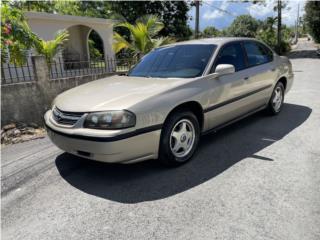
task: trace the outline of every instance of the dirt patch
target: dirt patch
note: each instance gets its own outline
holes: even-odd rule
[[[18,143],[32,140],[36,139],[43,138],[46,136],[46,132],[44,128],[40,127],[36,124],[32,124],[28,125],[21,123],[12,123],[6,125],[2,127],[1,132],[1,144],[5,145]]]

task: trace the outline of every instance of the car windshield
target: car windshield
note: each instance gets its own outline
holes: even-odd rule
[[[156,49],[145,56],[141,60],[128,74],[128,76],[147,77],[174,78],[191,78],[201,76],[206,66],[216,47],[216,45],[208,44],[188,44],[182,45],[169,46]]]

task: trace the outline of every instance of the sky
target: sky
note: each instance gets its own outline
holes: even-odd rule
[[[276,12],[273,11],[273,7],[276,2],[273,0],[266,0],[265,5],[259,4],[254,4],[251,2],[244,2],[225,0],[215,1],[211,0],[203,0],[200,9],[200,29],[201,31],[208,26],[213,26],[221,30],[222,29],[229,26],[236,17],[243,14],[248,14],[255,18],[262,20],[266,19],[268,17],[277,16]],[[300,4],[300,9],[299,13],[301,17],[304,12],[304,8],[305,0],[288,0],[288,9],[283,10],[282,17],[283,23],[289,26],[294,26],[297,18],[298,6]],[[194,30],[195,22],[195,7],[192,7],[189,12],[189,16],[193,17],[189,22],[190,27]],[[227,12],[219,11],[214,7],[217,7]]]

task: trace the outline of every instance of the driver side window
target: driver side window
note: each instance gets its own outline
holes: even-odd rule
[[[244,55],[241,43],[231,43],[233,44],[229,44],[223,48],[220,52],[214,65],[211,69],[210,73],[214,73],[216,68],[219,64],[230,64],[234,66],[236,72],[246,68]]]

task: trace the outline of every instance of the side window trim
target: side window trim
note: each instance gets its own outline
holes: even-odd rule
[[[244,59],[243,59],[245,63],[245,68],[244,68],[240,70],[238,70],[238,72],[243,70],[247,68],[248,64],[247,66],[246,52],[244,51],[244,47],[242,45],[242,41],[236,40],[238,41],[234,41],[226,43],[220,47],[219,51],[216,56],[216,57],[213,62],[210,68],[210,70],[208,74],[210,74],[214,73],[213,70],[214,69],[215,71],[216,64],[220,55],[225,48],[233,44],[240,44],[242,51]]]
[[[249,64],[247,53],[244,46],[244,41],[242,41],[240,42],[244,57],[245,65],[246,66],[245,69],[249,68],[250,67]]]
[[[269,51],[272,55],[272,59],[268,62],[272,62],[274,59],[274,51],[269,47],[265,44],[261,42],[258,42],[259,44],[263,46],[263,48],[265,48],[268,53]]]
[[[224,48],[231,44],[237,43],[241,43],[240,44],[242,48],[244,59],[245,64],[245,68],[242,69],[238,71],[241,71],[258,66],[269,63],[273,61],[274,61],[274,51],[269,47],[263,43],[253,40],[236,40],[238,41],[234,41],[226,43],[223,45],[222,45],[217,54],[214,60],[211,65],[208,69],[210,69],[207,75],[214,73],[213,70],[216,66],[216,65],[218,58],[223,50],[224,50]],[[244,45],[247,42],[251,42],[256,43],[261,45],[265,48],[272,52],[272,60],[265,63],[260,64],[251,66],[249,66],[248,55],[247,57],[247,52]]]
[[[270,62],[269,60],[266,62],[250,66],[249,64],[247,52],[244,45],[246,44],[244,43],[254,43],[258,45],[265,47],[263,48],[267,48],[274,54],[274,52],[268,47],[261,43],[257,41],[251,40],[245,40],[244,42],[243,40],[243,45],[244,53],[246,57],[247,64],[247,68],[251,68],[266,64],[272,62],[274,58],[274,56],[273,54],[272,59]]]

